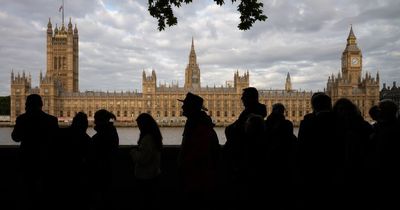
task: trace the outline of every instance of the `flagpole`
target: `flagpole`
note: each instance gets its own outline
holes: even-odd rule
[[[64,0],[62,0],[62,24],[64,27]]]

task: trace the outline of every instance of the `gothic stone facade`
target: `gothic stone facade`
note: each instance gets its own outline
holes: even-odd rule
[[[32,88],[30,75],[11,73],[11,120],[13,124],[17,116],[24,112],[24,107],[26,96],[32,93],[37,93],[41,95],[44,103],[43,110],[48,113],[58,117],[59,121],[70,122],[77,111],[82,111],[88,114],[89,120],[93,120],[94,113],[100,109],[107,109],[115,114],[119,122],[134,123],[134,119],[141,113],[150,113],[157,120],[160,125],[178,126],[184,124],[186,118],[182,116],[181,104],[177,99],[183,99],[188,91],[198,94],[204,98],[208,113],[213,119],[216,124],[221,126],[229,124],[236,120],[243,109],[241,98],[243,88],[249,87],[249,71],[240,76],[238,70],[234,74],[233,82],[221,87],[201,87],[200,70],[195,52],[193,39],[188,62],[185,72],[185,83],[182,88],[175,84],[167,85],[157,85],[157,76],[154,70],[149,74],[143,71],[142,76],[142,92],[115,92],[79,91],[78,38],[78,30],[76,26],[72,28],[71,19],[66,29],[63,25],[52,30],[52,25],[49,19],[47,34],[47,67],[45,75],[40,74],[40,82],[39,87]],[[285,104],[287,118],[291,120],[297,125],[306,113],[311,112],[310,100],[312,92],[293,90],[289,73],[286,79],[285,88],[281,90],[259,90],[260,96],[260,102],[267,105],[268,113],[274,103],[281,103]],[[331,93],[341,93],[344,91],[334,91],[335,88],[341,88],[341,86],[328,84],[328,89],[335,100],[340,97]],[[355,96],[359,100],[378,100],[367,95],[373,92],[369,91],[363,97]],[[342,96],[351,96],[355,91],[350,91]],[[329,81],[340,81],[331,77]],[[361,63],[361,52],[358,57]],[[340,85],[344,82],[335,82]],[[357,104],[365,104],[364,101]],[[344,87],[348,87],[346,82]]]
[[[332,74],[328,79],[327,86],[327,92],[331,97],[334,102],[340,98],[345,97],[353,101],[359,108],[365,119],[370,119],[368,112],[371,107],[379,102],[379,73],[377,73],[375,79],[370,73],[366,72],[364,77],[362,77],[362,54],[357,44],[357,40],[351,27],[347,40],[347,44],[345,49],[342,54],[342,67],[341,72],[336,77]]]

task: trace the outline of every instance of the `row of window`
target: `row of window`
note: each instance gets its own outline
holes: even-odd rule
[[[181,103],[175,100],[170,100],[172,101],[156,101],[154,105],[156,109],[157,108],[162,107],[169,106],[173,108],[177,107],[181,107]],[[72,102],[60,103],[60,106],[71,107],[75,107],[86,104],[88,107],[92,107],[93,101],[85,102],[81,102],[77,100],[77,101]],[[230,102],[226,101],[223,102],[219,101],[207,101],[209,102],[205,102],[205,106],[210,107],[208,108],[215,107],[219,108],[222,107],[228,107]],[[95,106],[98,107],[101,105],[103,107],[107,107],[107,103],[108,107],[114,107],[114,105],[117,107],[121,107],[121,102],[118,101],[114,103],[113,101],[109,102],[110,103],[102,102],[104,103],[96,103]],[[140,102],[131,102],[131,106],[133,107],[137,107],[142,108],[142,103]],[[234,109],[236,108],[243,108],[242,104],[240,104],[240,107],[237,107],[237,103],[232,101],[230,107]],[[152,101],[146,101],[144,106],[151,109],[153,105]],[[123,102],[123,107],[125,108],[129,107],[127,102]]]
[[[65,57],[57,56],[59,57],[54,57],[53,63],[55,71],[56,70],[60,70],[64,68],[66,64],[66,57]]]
[[[118,117],[132,117],[136,116],[134,111],[129,113],[128,111],[116,111],[114,114]],[[178,112],[174,111],[171,111],[170,116],[168,112],[169,111],[164,111],[163,116],[164,117],[182,117],[183,115],[182,111]],[[60,111],[59,114],[60,117],[67,117],[69,118],[74,116],[77,112],[78,111]],[[221,117],[222,112],[223,113],[223,117],[228,117],[228,111],[216,111],[216,117]],[[291,113],[291,116],[287,116],[289,112],[285,112],[285,116],[288,117],[296,117],[296,112],[294,109]],[[302,118],[303,114],[309,113],[310,110],[307,110],[305,113],[301,110],[298,111],[298,116]],[[94,112],[90,110],[87,114],[88,114],[88,117],[93,117],[94,113]],[[155,117],[159,118],[162,117],[160,111],[157,111]],[[16,113],[17,116],[21,114],[21,110],[17,108]],[[209,111],[209,113],[210,117],[214,117],[213,115],[213,111]],[[236,116],[235,112],[231,112],[231,117],[235,117]],[[141,111],[138,111],[137,114],[138,115],[142,113]],[[147,113],[152,114],[150,110],[147,111]],[[44,109],[44,111],[48,112],[50,110]]]
[[[159,118],[160,117],[182,117],[183,115],[182,111],[172,111],[169,113],[168,111],[164,111],[162,116],[161,114],[162,112],[161,111],[157,111],[155,116]],[[130,112],[130,113],[127,111],[118,111],[120,110],[112,112],[118,117],[134,117],[135,115],[135,111]],[[60,117],[72,117],[78,112],[76,111],[60,111],[59,114]],[[216,111],[216,117],[221,117],[223,112],[223,117],[228,117],[228,111]],[[94,112],[90,110],[89,112],[88,110],[88,117],[93,117],[93,114]],[[235,117],[236,116],[235,112],[231,112],[231,117]],[[213,111],[209,111],[209,114],[212,118],[213,116]],[[145,112],[151,114],[151,111],[149,110]],[[139,111],[137,113],[138,115],[142,113],[143,112]]]

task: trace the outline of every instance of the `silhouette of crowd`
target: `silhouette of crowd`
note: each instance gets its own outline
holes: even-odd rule
[[[323,92],[316,93],[311,97],[312,113],[306,114],[301,122],[297,138],[293,133],[293,123],[285,118],[286,111],[283,104],[277,103],[272,106],[268,117],[266,106],[258,101],[258,92],[255,87],[244,88],[241,99],[245,108],[237,120],[225,128],[226,143],[221,146],[214,128],[214,124],[203,104],[203,98],[190,92],[181,100],[183,114],[187,119],[182,136],[182,141],[176,164],[176,178],[179,189],[176,201],[180,209],[338,209],[346,208],[361,209],[391,209],[398,204],[395,192],[400,184],[398,165],[400,161],[400,122],[398,114],[398,107],[392,100],[382,100],[368,112],[374,121],[370,123],[365,120],[357,106],[350,99],[342,98],[332,104],[331,98]],[[113,123],[116,119],[115,115],[104,109],[97,111],[94,116],[94,129],[97,133],[91,137],[87,134],[88,122],[87,114],[78,112],[68,128],[59,128],[57,118],[42,111],[43,104],[40,95],[32,94],[26,98],[26,112],[18,117],[12,135],[13,140],[20,143],[19,163],[21,178],[20,209],[113,209],[111,198],[113,192],[111,184],[114,177],[114,166],[119,145],[118,133]],[[132,208],[143,209],[163,209],[160,193],[163,138],[157,123],[150,114],[141,113],[136,120],[140,133],[137,146],[131,149],[130,157],[134,166],[134,175],[139,193]]]

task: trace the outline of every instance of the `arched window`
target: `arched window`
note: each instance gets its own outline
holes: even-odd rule
[[[61,57],[58,57],[58,69],[61,69]]]

